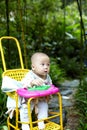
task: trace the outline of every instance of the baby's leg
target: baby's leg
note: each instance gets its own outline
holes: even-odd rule
[[[28,111],[26,103],[25,105],[24,103],[20,109],[20,118],[21,122],[28,122],[29,120],[28,115]],[[28,124],[22,124],[22,130],[29,130],[30,129]]]
[[[22,104],[21,108],[20,109],[20,118],[21,122],[28,122],[29,121],[28,112],[27,104]],[[29,125],[27,124],[22,124],[22,130],[30,130]],[[34,104],[32,102],[31,107],[31,112],[33,110]]]
[[[47,118],[48,116],[48,105],[46,101],[41,101],[39,102],[38,103],[38,119]],[[40,129],[44,129],[45,127],[44,121],[40,121],[42,122],[38,122],[38,128]]]

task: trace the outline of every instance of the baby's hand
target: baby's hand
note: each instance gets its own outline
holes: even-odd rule
[[[35,79],[31,81],[31,86],[39,86],[43,85],[44,81],[39,79]]]

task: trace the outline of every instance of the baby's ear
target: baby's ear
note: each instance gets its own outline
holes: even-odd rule
[[[34,69],[34,65],[32,63],[31,67],[33,71]]]

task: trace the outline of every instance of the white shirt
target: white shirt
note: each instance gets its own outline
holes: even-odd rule
[[[48,85],[52,84],[52,81],[49,75],[47,73],[47,76],[45,80],[44,80],[38,76],[31,70],[30,70],[22,80],[21,82],[23,85],[23,87],[31,87],[30,82],[33,80],[38,78],[39,79],[43,80],[44,84],[44,85]]]

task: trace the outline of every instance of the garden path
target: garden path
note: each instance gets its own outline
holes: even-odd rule
[[[64,130],[77,130],[78,124],[78,117],[79,119],[77,112],[77,111],[74,106],[74,95],[76,91],[77,87],[79,84],[79,80],[68,81],[68,80],[64,82],[60,85],[60,90],[62,97],[63,111],[63,118],[64,126]],[[55,95],[53,99],[51,99],[51,107],[55,107],[53,108],[55,109],[57,105],[57,98],[55,98]]]

